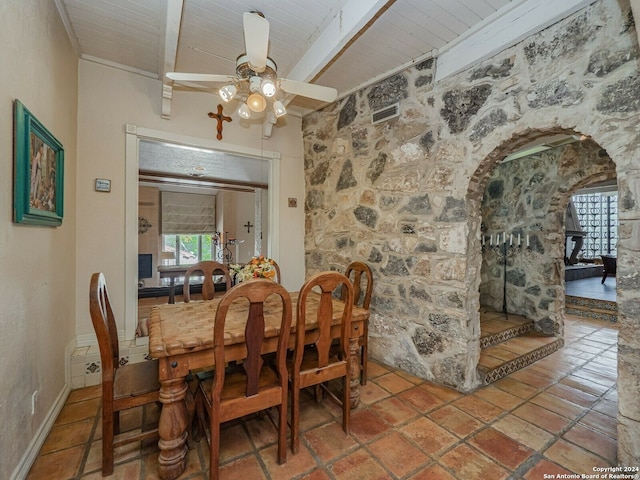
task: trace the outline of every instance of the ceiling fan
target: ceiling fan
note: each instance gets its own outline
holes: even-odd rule
[[[269,23],[261,12],[251,11],[243,14],[243,23],[246,52],[236,58],[236,75],[231,75],[167,72],[166,77],[176,82],[201,82],[228,83],[219,89],[219,95],[222,100],[227,103],[234,99],[242,100],[238,112],[238,116],[247,119],[251,118],[252,112],[260,113],[266,109],[267,105],[271,103],[273,124],[277,118],[286,114],[286,108],[277,95],[280,90],[285,94],[298,95],[326,102],[333,102],[337,96],[337,89],[278,77],[276,64],[268,55],[269,31]]]

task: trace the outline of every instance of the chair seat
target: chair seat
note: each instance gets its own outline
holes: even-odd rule
[[[127,364],[119,367],[116,371],[114,382],[114,399],[127,398],[125,397],[137,396],[156,391],[159,391],[160,387],[159,380],[158,361],[145,361],[137,363]]]
[[[313,348],[305,348],[301,363],[300,372],[302,375],[300,381],[300,388],[306,388],[329,380],[334,378],[341,373],[344,375],[349,375],[349,366],[346,361],[342,360],[340,356],[331,352],[329,358],[329,366],[322,368],[318,368],[318,358],[317,351]],[[293,370],[293,366],[291,362],[288,362],[287,369],[290,373],[290,377]]]
[[[253,412],[276,405],[281,404],[281,386],[277,374],[269,368],[263,368],[259,376],[258,387],[263,397],[260,401],[262,407],[251,405],[251,397],[245,397],[246,379],[242,365],[235,365],[226,368],[224,387],[221,393],[220,423],[239,417],[237,412],[246,407],[247,412]],[[208,411],[212,406],[212,399],[211,395],[214,379],[213,374],[208,373],[198,376],[199,388],[204,397]],[[239,406],[245,402],[245,406]],[[266,393],[271,390],[271,394]]]
[[[311,346],[305,346],[300,370],[302,372],[318,369],[318,354],[316,349]],[[335,349],[333,344],[329,355],[329,364],[340,363],[340,347],[338,344]],[[287,369],[289,373],[293,372],[293,367],[292,363],[293,359],[290,355],[287,360]]]

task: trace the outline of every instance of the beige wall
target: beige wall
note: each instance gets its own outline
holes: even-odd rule
[[[74,340],[75,312],[74,308],[75,236],[76,118],[77,94],[77,61],[53,2],[33,0],[4,0],[0,8],[0,66],[0,162],[3,173],[0,177],[0,252],[1,279],[0,296],[0,357],[2,361],[2,373],[0,377],[0,478],[9,478],[18,471],[30,446],[39,435],[49,412],[60,395],[65,395],[65,350]],[[12,105],[14,99],[20,99],[32,113],[64,146],[64,216],[61,227],[24,226],[12,223],[13,120]],[[36,389],[39,393],[35,414],[31,415],[31,396]]]
[[[93,334],[86,304],[86,287],[92,272],[103,271],[106,276],[119,329],[124,330],[125,293],[124,289],[125,277],[124,259],[125,255],[125,124],[215,141],[215,123],[206,115],[220,103],[217,96],[205,93],[174,92],[171,119],[163,120],[160,115],[161,97],[161,85],[159,81],[81,60],[79,64],[78,137],[78,172],[77,217],[78,227],[76,264],[76,333],[81,339]],[[304,280],[303,243],[304,231],[304,217],[302,199],[304,195],[303,154],[300,119],[288,114],[285,127],[274,128],[271,138],[263,141],[261,124],[247,125],[234,116],[233,122],[224,125],[222,145],[231,144],[281,153],[280,199],[279,250],[283,254],[277,260],[286,274],[287,288],[297,288]],[[111,179],[112,189],[109,195],[93,191],[95,177]],[[298,197],[298,208],[288,208],[287,197]]]

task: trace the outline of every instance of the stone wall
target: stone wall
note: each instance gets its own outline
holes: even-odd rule
[[[640,465],[640,404],[635,399],[640,383],[640,135],[638,124],[640,89],[637,35],[628,1],[601,0],[470,69],[432,84],[436,61],[426,61],[304,118],[306,186],[306,274],[326,269],[342,269],[352,260],[364,260],[373,267],[375,278],[370,331],[370,353],[374,358],[466,392],[479,385],[476,369],[479,356],[479,292],[482,257],[480,245],[482,198],[492,170],[506,155],[540,136],[561,133],[589,136],[615,162],[619,193],[618,292],[620,334],[619,341],[619,453],[622,464]],[[400,117],[372,126],[371,112],[377,108],[399,102]],[[559,248],[554,262],[562,261],[563,253]]]
[[[564,302],[564,224],[566,207],[573,192],[589,184],[615,177],[615,166],[605,151],[592,141],[585,140],[500,164],[491,172],[483,197],[481,210],[482,222],[482,234],[486,237],[481,274],[480,303],[499,311],[503,310],[504,270],[503,254],[505,245],[494,240],[503,232],[507,232],[506,293],[507,312],[523,315],[535,321],[537,330],[550,335],[562,333]],[[522,243],[518,249],[518,234]],[[530,247],[526,248],[527,235]],[[494,245],[491,249],[491,237]]]

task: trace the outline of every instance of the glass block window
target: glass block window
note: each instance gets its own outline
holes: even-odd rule
[[[601,255],[617,255],[616,247],[618,236],[618,196],[616,191],[609,193],[600,193],[578,194],[572,197],[573,202],[582,228],[587,234],[584,238],[584,242],[580,252],[583,257],[590,258],[597,258]]]

